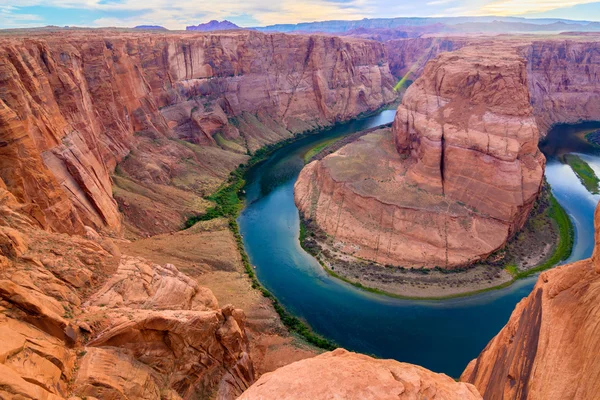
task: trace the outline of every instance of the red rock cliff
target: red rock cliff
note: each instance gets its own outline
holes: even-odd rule
[[[600,296],[600,208],[596,208],[595,218],[596,234],[596,246],[592,258],[572,264],[559,267],[541,274],[531,294],[519,303],[513,312],[508,323],[475,360],[470,363],[461,376],[461,381],[473,383],[486,399],[533,399],[556,400],[568,399],[579,400],[597,398],[600,391],[600,364],[597,359],[600,346],[600,308],[597,301]]]
[[[540,130],[544,134],[554,123],[574,123],[587,120],[600,120],[600,44],[595,40],[589,39],[584,35],[559,40],[534,41],[531,45],[525,47],[520,51],[528,61],[528,78],[534,111]]]
[[[150,210],[171,213],[164,205],[179,202],[182,208],[198,211],[199,197],[215,189],[235,166],[246,160],[246,152],[306,130],[356,116],[392,100],[392,79],[385,59],[383,45],[374,42],[325,36],[269,35],[249,31],[218,34],[173,34],[117,33],[106,31],[59,31],[42,36],[0,38],[0,174],[11,192],[21,201],[31,205],[31,214],[45,227],[64,232],[83,232],[83,225],[115,231],[120,229],[121,219],[112,193],[110,176],[118,162],[123,161],[117,184],[122,208],[133,223],[140,223],[148,209],[130,209],[128,202],[142,208],[145,201],[163,204]],[[181,223],[181,215],[161,220],[166,226],[141,227],[148,231],[172,230]],[[122,193],[133,191],[137,197],[127,197]],[[187,145],[178,138],[200,146]]]
[[[303,170],[296,185],[296,202],[306,218],[311,218],[337,242],[335,246],[346,252],[382,263],[406,266],[447,267],[468,263],[487,255],[504,245],[511,234],[521,227],[538,193],[542,181],[545,159],[537,148],[538,131],[529,101],[525,60],[517,54],[515,48],[497,43],[492,54],[483,47],[470,46],[451,53],[443,53],[427,64],[423,73],[407,91],[397,112],[391,134],[369,135],[318,162],[312,163]]]

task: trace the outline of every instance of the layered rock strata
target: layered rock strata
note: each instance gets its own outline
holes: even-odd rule
[[[557,40],[534,41],[529,45],[522,47],[520,52],[528,61],[527,68],[528,82],[535,115],[541,132],[545,134],[551,126],[557,123],[575,123],[588,120],[600,120],[600,46],[597,40],[587,38],[585,34],[580,35],[572,34],[573,36],[561,41]]]
[[[202,287],[169,264],[162,266],[151,264],[140,258],[122,256],[112,240],[101,237],[90,228],[86,228],[86,237],[46,232],[29,215],[29,206],[19,203],[13,195],[0,185],[0,334],[3,339],[0,344],[0,397],[26,399],[105,398],[157,399],[205,398],[210,395],[223,399],[231,399],[241,394],[254,380],[253,364],[250,359],[244,312],[231,306],[220,307],[211,291]]]
[[[541,274],[531,294],[517,305],[505,327],[467,367],[461,377],[461,381],[470,382],[476,386],[485,399],[543,399],[548,400],[571,399],[592,399],[597,397],[600,390],[598,354],[600,347],[600,309],[598,302],[600,291],[600,208],[596,208],[595,218],[596,234],[596,246],[592,258],[568,265],[561,266]]]
[[[443,374],[434,373],[424,368],[391,360],[378,360],[364,355],[348,352],[342,348],[310,359],[299,361],[264,375],[241,396],[238,400],[247,400],[320,399],[360,399],[371,400],[404,399],[464,399],[483,399],[472,385],[458,382]]]
[[[114,233],[121,229],[121,217],[111,189],[111,175],[120,162],[115,178],[115,194],[129,223],[144,234],[171,231],[181,226],[183,218],[206,207],[201,198],[220,185],[232,169],[247,160],[247,152],[292,136],[296,133],[326,125],[375,109],[394,98],[393,83],[382,44],[357,39],[316,36],[265,34],[250,31],[214,34],[118,33],[107,31],[58,31],[42,35],[32,32],[25,37],[0,36],[0,176],[20,202],[32,204],[30,215],[55,231],[83,233],[84,225]]]
[[[302,172],[296,184],[296,203],[305,217],[314,220],[318,226],[331,236],[335,247],[343,252],[380,263],[413,267],[451,267],[473,262],[503,246],[511,235],[523,225],[540,189],[545,161],[537,146],[539,134],[530,103],[525,61],[513,47],[497,44],[492,54],[480,57],[485,48],[472,46],[450,53],[443,53],[427,65],[421,77],[408,89],[398,110],[391,132],[368,135],[320,161],[309,164]]]

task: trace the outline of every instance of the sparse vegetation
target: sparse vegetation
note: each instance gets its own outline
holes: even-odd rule
[[[515,279],[520,279],[553,267],[570,256],[573,247],[574,237],[574,232],[571,220],[566,212],[558,202],[553,195],[550,195],[550,208],[548,212],[550,218],[554,220],[557,223],[559,231],[559,242],[552,256],[543,263],[533,268],[524,271],[520,271],[514,275],[513,275]]]
[[[314,147],[308,150],[306,154],[304,156],[304,160],[305,164],[309,162],[310,162],[311,158],[312,158],[324,149],[330,145],[334,143],[340,139],[341,138],[333,138],[326,141],[322,142],[318,144]]]
[[[600,181],[596,175],[591,167],[580,157],[574,154],[567,154],[562,157],[563,162],[569,165],[577,176],[581,182],[590,193],[595,194],[599,194],[599,185]]]
[[[264,160],[274,151],[298,139],[300,135],[272,145],[266,146],[256,151],[247,164],[242,164],[230,174],[228,181],[216,192],[207,198],[215,202],[214,206],[209,208],[204,214],[192,217],[186,223],[187,228],[193,226],[196,222],[209,220],[225,216],[229,222],[229,227],[235,238],[245,271],[252,283],[252,288],[259,290],[265,298],[270,299],[283,324],[291,331],[297,333],[310,343],[325,350],[332,350],[337,347],[335,343],[313,332],[307,324],[298,318],[290,314],[268,290],[262,286],[256,276],[244,247],[237,222],[237,218],[243,207],[242,192],[245,183],[244,176],[248,169]]]

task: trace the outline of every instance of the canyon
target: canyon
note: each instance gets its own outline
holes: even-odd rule
[[[82,233],[85,226],[119,235],[123,223],[136,237],[179,230],[186,218],[208,207],[202,197],[214,191],[235,167],[247,161],[248,155],[263,146],[373,110],[394,99],[392,81],[382,44],[361,40],[319,36],[291,36],[244,31],[219,34],[116,33],[99,31],[66,32],[32,35],[24,37],[3,36],[0,40],[1,55],[0,68],[1,93],[0,126],[3,132],[0,174],[8,188],[19,200],[38,206],[30,212],[44,226],[60,232]]]
[[[394,76],[420,76],[404,95],[392,128],[378,130],[305,167],[296,187],[298,208],[342,242],[341,249],[378,262],[450,267],[484,256],[499,248],[524,222],[540,188],[545,163],[536,142],[555,122],[600,119],[597,103],[597,48],[593,37],[578,35],[539,40],[519,37],[502,38],[397,39],[385,43],[348,37],[251,32],[185,33],[51,29],[0,34],[0,330],[6,339],[0,346],[0,397],[29,399],[94,398],[164,399],[203,398],[296,398],[307,393],[317,398],[362,393],[362,398],[415,398],[585,398],[595,391],[596,313],[598,257],[543,273],[533,294],[518,306],[506,327],[465,371],[460,382],[418,366],[336,350],[325,354],[293,337],[282,324],[270,300],[252,287],[227,218],[217,218],[181,231],[187,218],[204,213],[213,204],[206,197],[227,182],[232,171],[263,147],[373,111],[396,100]],[[562,365],[558,356],[565,347],[574,350]],[[491,40],[497,52],[487,52]],[[582,361],[588,371],[575,368]]]
[[[539,41],[516,37],[503,39],[475,38],[466,43],[465,38],[418,39],[418,45],[412,45],[410,39],[389,41],[388,53],[397,48],[393,70],[399,76],[414,74],[420,76],[406,91],[391,129],[364,137],[321,160],[308,164],[296,183],[295,200],[304,218],[329,235],[330,247],[341,253],[387,265],[417,268],[454,268],[475,263],[500,249],[523,226],[541,188],[545,160],[537,146],[540,137],[553,125],[560,122],[570,123],[599,118],[596,45],[584,35],[563,40],[560,35],[550,40]]]

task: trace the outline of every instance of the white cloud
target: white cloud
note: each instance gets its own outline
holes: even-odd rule
[[[44,20],[40,16],[32,14],[25,14],[15,13],[16,9],[14,6],[6,5],[0,5],[0,26],[7,28],[18,28],[39,26],[41,21]]]

